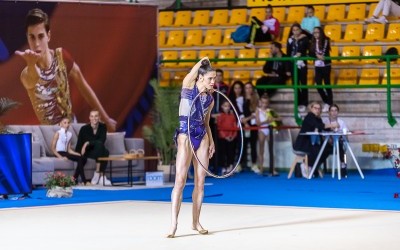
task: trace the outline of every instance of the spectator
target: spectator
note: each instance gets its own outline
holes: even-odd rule
[[[308,157],[308,167],[311,171],[311,166],[313,166],[315,162],[321,147],[320,143],[312,143],[310,135],[305,135],[305,133],[310,132],[320,132],[324,130],[333,129],[340,127],[337,122],[335,122],[324,124],[320,116],[321,112],[321,105],[317,102],[312,102],[310,105],[310,112],[306,115],[304,119],[298,136],[295,141],[293,148],[296,154],[296,150],[300,154],[307,153]],[[321,163],[325,161],[328,156],[332,151],[325,149],[319,161],[317,167]],[[306,174],[306,166],[302,162],[301,166],[303,177],[307,178]],[[320,177],[322,177],[322,172],[318,170]]]
[[[322,28],[320,27],[314,28],[313,37],[311,41],[310,49],[309,53],[311,57],[316,57],[317,60],[314,61],[315,69],[315,83],[318,85],[322,85],[322,80],[326,86],[330,85],[331,69],[331,60],[324,57],[329,57],[331,48],[330,45],[330,38],[326,36]],[[317,90],[321,97],[324,103],[323,107],[322,112],[328,112],[329,107],[333,102],[332,88],[318,88]]]
[[[223,175],[232,171],[235,157],[235,141],[238,133],[237,128],[237,122],[236,116],[231,109],[231,106],[227,99],[221,102],[221,112],[217,118],[218,136],[219,154],[220,166],[222,166],[222,172],[221,170],[222,175]]]
[[[307,6],[306,7],[306,17],[303,18],[301,22],[301,27],[308,37],[310,40],[312,37],[314,28],[316,27],[320,27],[321,26],[319,18],[314,15],[314,13],[315,11],[313,6],[309,5]]]
[[[309,40],[302,30],[300,24],[294,23],[291,27],[291,29],[287,43],[287,55],[291,57],[304,57],[308,55]],[[296,61],[296,66],[298,69],[298,78],[300,86],[307,86],[307,72],[308,68],[307,65],[307,61],[301,60]],[[308,89],[298,89],[298,104],[297,102],[299,112],[302,112],[306,111],[306,107],[308,104]],[[294,74],[292,70],[292,80],[293,84],[295,83]],[[294,64],[291,64],[292,69]]]
[[[90,123],[82,126],[79,132],[78,137],[76,148],[75,152],[80,152],[82,156],[96,160],[96,170],[91,181],[93,185],[99,184],[100,185],[111,185],[111,182],[107,178],[104,173],[107,166],[107,161],[99,161],[98,158],[103,157],[109,157],[109,152],[105,146],[105,143],[107,135],[107,128],[105,124],[100,122],[100,118],[99,111],[95,110],[91,110],[89,117]]]
[[[364,22],[369,23],[375,22],[384,24],[388,23],[387,17],[389,16],[400,17],[400,0],[380,0],[377,5],[375,9],[371,18],[367,18]],[[380,17],[379,15],[382,11],[382,15]]]
[[[329,108],[329,115],[328,117],[324,117],[323,120],[324,124],[329,124],[336,123],[338,124],[338,128],[337,128],[332,131],[339,132],[343,132],[348,131],[348,129],[345,123],[342,119],[338,117],[339,112],[339,108],[337,104],[332,104]],[[345,155],[345,150],[343,142],[343,138],[340,138],[339,143],[339,156],[341,164],[341,176],[346,177],[347,177],[347,165]],[[330,146],[328,147],[328,151],[332,152],[332,141],[330,141]]]
[[[262,86],[275,85],[285,85],[288,77],[291,76],[290,67],[290,61],[275,61],[267,60],[263,67],[264,76],[258,79],[256,83],[257,89],[259,96],[262,96],[266,92],[270,98],[277,92],[277,89],[271,88],[272,89],[258,88]],[[282,50],[282,45],[278,42],[272,42],[271,47],[271,52],[272,58],[282,58],[287,57]]]
[[[244,48],[250,49],[254,48],[255,42],[263,42],[272,41],[279,38],[280,30],[280,25],[279,20],[273,17],[273,9],[271,5],[266,6],[266,17],[264,21],[260,21],[257,17],[251,17],[250,34],[248,40],[248,44]]]
[[[87,159],[83,156],[77,152],[72,149],[71,144],[72,133],[68,130],[70,126],[70,122],[69,118],[65,117],[61,120],[60,124],[60,129],[54,134],[52,142],[52,151],[56,157],[61,159],[70,160],[77,162],[77,166],[74,175],[75,183],[78,184],[78,177],[80,176],[83,184],[86,185],[90,183],[86,181],[86,179],[83,168],[86,163]]]

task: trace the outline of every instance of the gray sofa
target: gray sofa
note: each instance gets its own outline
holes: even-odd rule
[[[75,162],[68,160],[60,159],[54,156],[51,149],[52,139],[56,131],[60,128],[59,126],[45,125],[7,125],[7,130],[13,133],[28,133],[32,134],[32,185],[44,185],[47,174],[59,171],[69,175],[73,175],[76,166]],[[144,149],[144,140],[140,138],[125,138],[125,133],[123,132],[107,133],[107,139],[105,144],[110,153],[110,156],[120,156],[128,152],[132,149]],[[112,177],[127,177],[127,162],[121,161],[114,161]],[[134,177],[143,179],[144,173],[144,164],[143,160],[133,160]],[[96,162],[92,159],[89,158],[84,168],[86,177],[89,181],[91,179],[95,170]],[[70,130],[72,133],[72,146],[74,150],[77,140],[77,136],[80,129],[84,124],[71,124]],[[109,167],[105,170],[108,177],[109,175]]]

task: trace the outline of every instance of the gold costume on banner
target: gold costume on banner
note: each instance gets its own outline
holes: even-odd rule
[[[63,56],[63,52],[61,48],[57,48],[51,64],[50,68],[44,70],[40,69],[39,81],[36,83],[34,88],[28,91],[28,94],[33,106],[36,115],[41,124],[55,125],[59,123],[63,117],[68,117],[71,121],[72,117],[72,108],[69,87],[67,67],[66,67]]]

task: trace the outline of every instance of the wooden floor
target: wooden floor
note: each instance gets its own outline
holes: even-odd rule
[[[378,211],[310,208],[204,204],[201,221],[204,227],[210,231],[210,235],[200,235],[191,229],[191,203],[184,203],[182,206],[177,235],[174,239],[165,238],[169,228],[170,216],[170,203],[142,202],[130,202],[99,203],[59,206],[39,207],[19,209],[0,209],[0,248],[6,250],[20,249],[55,250],[69,249],[80,250],[92,250],[172,249],[176,250],[207,249],[289,249],[325,250],[336,249],[356,250],[399,249],[400,212]]]

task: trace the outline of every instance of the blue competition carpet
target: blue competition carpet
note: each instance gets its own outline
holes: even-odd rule
[[[287,173],[283,173],[278,177],[264,177],[251,173],[241,173],[225,179],[215,179],[210,177],[206,179],[204,203],[234,204],[311,207],[338,208],[384,210],[400,210],[400,198],[394,198],[394,193],[400,193],[400,179],[396,177],[392,169],[386,170],[364,171],[365,179],[361,179],[358,172],[350,172],[349,177],[341,180],[333,179],[327,173],[323,179],[315,179],[309,180],[298,178],[287,179]],[[0,208],[43,206],[82,203],[119,201],[128,200],[157,201],[170,201],[171,187],[165,188],[121,190],[115,191],[93,190],[74,190],[73,198],[47,198],[45,189],[36,189],[30,194],[31,198],[20,200],[13,200],[14,196],[7,200],[0,200]],[[190,202],[193,185],[188,185],[184,191],[184,201]]]

